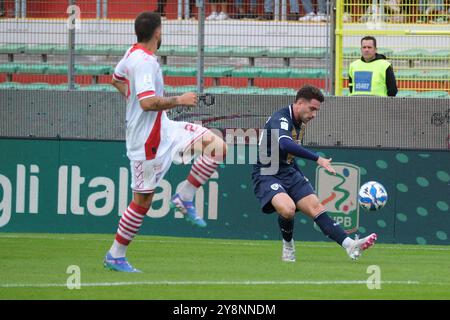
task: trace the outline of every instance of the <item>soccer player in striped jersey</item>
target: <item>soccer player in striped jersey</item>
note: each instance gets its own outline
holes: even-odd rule
[[[206,223],[197,213],[193,203],[194,195],[198,188],[208,180],[215,171],[219,163],[223,161],[226,153],[226,143],[211,131],[197,124],[173,121],[168,118],[166,111],[177,106],[185,106],[192,107],[197,105],[198,98],[196,94],[191,92],[171,97],[164,97],[164,84],[160,65],[155,54],[161,45],[162,33],[161,16],[156,12],[142,12],[135,20],[135,31],[137,38],[137,43],[130,47],[116,67],[113,76],[112,83],[127,99],[126,118],[126,145],[131,171],[133,199],[120,219],[118,229],[112,246],[106,256],[104,262],[105,267],[114,270],[126,272],[140,272],[127,261],[126,251],[130,243],[138,232],[151,205],[154,192],[173,162],[184,163],[191,160],[191,155],[197,155],[188,176],[179,189],[171,199],[171,205],[184,214],[194,225],[205,227]],[[211,150],[207,155],[206,150]]]

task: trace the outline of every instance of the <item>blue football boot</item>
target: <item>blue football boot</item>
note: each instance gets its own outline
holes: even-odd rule
[[[104,267],[115,271],[133,273],[139,273],[143,272],[139,270],[134,268],[128,261],[126,257],[117,258],[113,258],[109,252],[108,252],[104,260]]]
[[[185,215],[186,219],[195,225],[202,228],[207,226],[206,222],[200,217],[197,214],[196,208],[195,207],[193,203],[193,201],[183,201],[178,193],[176,193],[171,199],[171,207],[173,208],[177,211],[179,211]]]

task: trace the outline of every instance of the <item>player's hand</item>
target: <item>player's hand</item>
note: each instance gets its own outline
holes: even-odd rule
[[[178,105],[190,106],[196,106],[198,102],[198,98],[196,93],[191,92],[187,92],[178,97],[177,102]]]
[[[332,158],[328,159],[322,157],[318,157],[320,158],[317,160],[318,165],[322,167],[327,171],[333,174],[334,176],[336,173],[335,169],[331,166],[331,164]]]

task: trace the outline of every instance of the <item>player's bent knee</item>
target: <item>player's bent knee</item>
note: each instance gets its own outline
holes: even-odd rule
[[[295,209],[296,211],[295,205],[291,205],[287,204],[287,205],[278,206],[276,209],[279,214],[286,219],[293,219],[295,215]]]

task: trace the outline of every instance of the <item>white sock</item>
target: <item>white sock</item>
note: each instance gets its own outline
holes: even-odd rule
[[[193,201],[195,194],[198,188],[191,184],[189,181],[185,180],[180,187],[178,191],[179,194],[181,199],[184,201]]]
[[[113,244],[109,251],[112,257],[114,258],[118,258],[125,257],[126,255],[126,251],[128,247],[127,245],[124,245],[120,243],[116,240],[114,240]]]
[[[347,239],[346,237],[342,243],[342,247],[346,249],[348,249],[354,242],[354,240],[349,237],[347,237]]]

